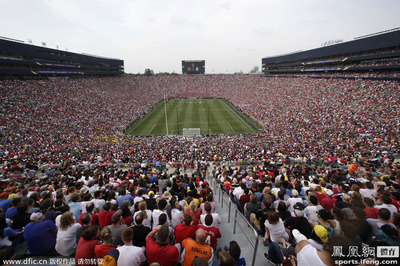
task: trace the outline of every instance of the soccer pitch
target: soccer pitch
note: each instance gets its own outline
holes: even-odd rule
[[[184,128],[200,128],[200,135],[225,134],[233,135],[242,134],[249,134],[258,132],[261,128],[250,119],[232,108],[229,103],[221,99],[170,99],[168,102],[161,101],[155,109],[127,129],[125,133],[129,135],[151,136],[182,135]],[[165,109],[167,114],[165,116]]]

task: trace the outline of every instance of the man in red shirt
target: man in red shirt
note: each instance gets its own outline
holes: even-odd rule
[[[167,224],[157,226],[153,231],[152,231],[147,235],[146,240],[146,248],[148,264],[152,264],[153,262],[157,262],[164,266],[173,266],[178,259],[179,259],[180,253],[177,247],[172,245],[168,244],[169,238],[169,228]],[[158,236],[158,241],[156,242],[153,237],[157,234]]]
[[[207,214],[205,218],[205,225],[200,224],[199,226],[197,227],[203,229],[206,233],[207,238],[206,239],[206,244],[208,244],[215,250],[217,246],[217,239],[222,237],[218,228],[219,227],[212,226],[213,220],[213,218],[211,214]]]
[[[112,224],[111,219],[112,215],[116,212],[114,211],[110,211],[111,207],[111,203],[110,202],[106,202],[104,206],[104,211],[100,211],[98,217],[99,222],[99,226],[102,228],[104,227]]]
[[[176,243],[181,243],[184,239],[189,238],[190,238],[194,239],[197,228],[196,226],[191,224],[192,222],[192,218],[190,214],[185,212],[182,216],[181,221],[182,219],[182,224],[176,225],[174,229],[175,239],[176,237]]]
[[[373,207],[375,203],[373,199],[366,197],[365,196],[364,201],[366,208],[364,208],[364,210],[366,214],[365,219],[370,218],[374,219],[378,219],[378,213],[379,209]]]

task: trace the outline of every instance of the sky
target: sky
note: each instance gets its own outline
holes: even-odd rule
[[[146,67],[156,72],[181,73],[181,60],[205,60],[207,74],[243,72],[247,73],[255,67],[261,68],[261,58],[318,48],[326,41],[341,39],[348,42],[357,37],[400,27],[400,0],[230,0],[203,0],[199,1],[185,0],[4,0],[0,0],[0,36],[20,40],[41,46],[43,41],[50,48],[120,59],[124,60],[125,73],[143,73]]]

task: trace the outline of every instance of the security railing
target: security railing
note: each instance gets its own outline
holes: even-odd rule
[[[242,213],[236,208],[235,211],[234,227],[233,234],[237,233],[236,232],[236,225],[238,225],[241,230],[246,237],[252,247],[253,247],[254,251],[253,255],[252,264],[250,265],[254,266],[258,247],[259,241],[258,235],[256,231],[250,223]],[[250,237],[244,229],[240,223],[238,223],[238,217],[242,219],[252,230],[254,234],[255,238],[255,243],[252,241]],[[238,215],[239,213],[239,217]]]

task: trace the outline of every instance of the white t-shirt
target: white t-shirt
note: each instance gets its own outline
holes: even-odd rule
[[[146,259],[142,248],[134,246],[121,246],[116,249],[119,251],[119,257],[117,263],[119,265],[121,265],[140,266]]]
[[[264,224],[268,229],[270,234],[270,237],[271,241],[276,242],[278,242],[278,238],[283,238],[287,241],[289,241],[289,237],[285,229],[285,227],[283,222],[280,217],[279,220],[277,223],[273,224],[270,224],[267,219]]]
[[[73,254],[76,250],[77,245],[76,240],[76,230],[82,226],[78,223],[76,223],[71,226],[66,229],[68,230],[63,230],[59,229],[58,228],[55,248],[58,253],[63,256],[69,256]]]

